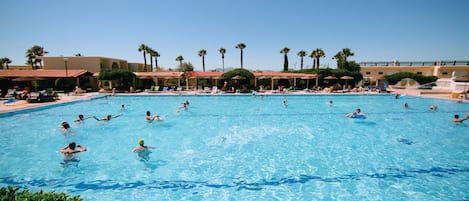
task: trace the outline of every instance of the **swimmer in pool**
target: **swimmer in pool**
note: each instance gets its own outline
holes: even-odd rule
[[[98,121],[108,121],[110,120],[118,117],[122,115],[121,114],[112,116],[113,115],[108,114],[105,118],[102,118],[100,119],[94,116],[92,117]]]
[[[327,103],[328,105],[329,106],[333,106],[333,101],[331,100]]]
[[[358,118],[363,117],[361,118],[366,118],[366,115],[365,114],[361,112],[360,108],[357,108],[355,112],[352,112],[346,115],[346,117],[351,118]]]
[[[139,145],[132,150],[132,152],[137,153],[140,158],[146,160],[150,159],[149,158],[149,154],[152,153],[148,150],[155,148],[150,146],[146,146],[144,145],[144,141],[143,139],[139,139],[138,142]]]
[[[404,107],[405,109],[409,109],[410,108],[407,102],[406,104],[405,102]]]
[[[78,144],[78,145],[74,142],[70,142],[70,143],[59,151],[63,154],[64,154],[64,160],[69,161],[74,159],[76,153],[83,152],[87,151],[87,148]],[[78,148],[80,149],[75,149]]]
[[[464,122],[464,121],[469,119],[469,112],[468,112],[466,117],[464,118],[460,118],[458,114],[455,114],[454,117],[453,122],[458,123],[460,123]]]
[[[70,130],[70,126],[68,122],[64,121],[63,121],[60,126],[60,128],[64,131],[68,131],[69,128]]]
[[[438,108],[438,106],[436,105],[432,105],[430,108],[430,110],[437,110]]]
[[[148,111],[147,110],[145,119],[150,122],[154,120],[160,121],[164,120],[165,117],[169,115],[161,116],[159,115],[153,116],[152,117],[150,111]]]
[[[92,116],[88,117],[85,118],[84,115],[80,114],[79,114],[77,119],[73,121],[76,122],[82,122],[87,119],[92,118],[94,118]]]
[[[287,99],[285,97],[283,100],[283,105],[286,107],[288,103]]]

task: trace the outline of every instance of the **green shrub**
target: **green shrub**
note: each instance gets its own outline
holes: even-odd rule
[[[387,81],[388,79],[389,84],[393,85],[395,84],[404,78],[409,78],[413,79],[419,83],[420,85],[425,84],[437,81],[439,77],[435,76],[426,76],[412,73],[408,72],[400,72],[402,73],[397,73],[390,75],[386,75],[384,76]]]
[[[20,201],[26,200],[37,201],[73,201],[81,201],[83,200],[80,196],[70,197],[70,195],[62,192],[63,193],[51,192],[46,192],[42,190],[38,192],[32,192],[28,190],[18,191],[20,188],[12,186],[7,186],[9,187],[4,187],[0,188],[0,201],[15,201],[13,200]]]

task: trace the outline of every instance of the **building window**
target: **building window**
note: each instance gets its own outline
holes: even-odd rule
[[[366,72],[367,75],[370,75],[372,73],[370,72]]]
[[[119,65],[115,62],[114,63],[113,61],[112,66],[111,68],[114,69],[112,70],[119,69]]]
[[[415,74],[422,75],[422,72],[418,72]]]
[[[448,72],[443,72],[440,74],[444,75],[448,75]]]
[[[382,72],[378,72],[379,75],[382,75],[384,73]]]

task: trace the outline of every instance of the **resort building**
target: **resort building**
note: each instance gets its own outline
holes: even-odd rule
[[[408,61],[404,62],[394,61],[389,62],[360,62],[361,70],[364,79],[369,79],[371,83],[377,86],[384,86],[384,76],[402,72],[408,72],[416,74],[420,74],[426,76],[437,76],[439,79],[436,84],[436,89],[458,90],[462,90],[464,83],[458,83],[454,82],[455,78],[467,75],[469,72],[469,61],[436,61],[432,62]]]
[[[75,56],[69,57],[58,56],[60,57],[43,57],[44,66],[44,70],[62,70],[66,69],[68,70],[75,69],[73,70],[83,69],[93,73],[98,73],[105,70],[110,70],[121,69],[137,71],[141,69],[131,69],[130,67],[138,68],[138,66],[133,65],[129,65],[127,61],[122,59],[109,58],[105,57],[80,56]]]

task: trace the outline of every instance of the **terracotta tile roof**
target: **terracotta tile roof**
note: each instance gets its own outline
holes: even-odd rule
[[[289,78],[315,78],[316,74],[295,73],[273,72],[257,72],[253,73],[255,77],[263,77],[270,78],[274,77]],[[176,78],[182,76],[184,72],[163,71],[161,72],[137,72],[133,73],[139,78],[150,77],[172,77]],[[220,78],[223,74],[225,72],[204,72],[195,71],[186,73],[189,77],[200,77],[213,78],[217,77]]]
[[[66,74],[65,70],[44,70],[40,69],[38,70],[0,70],[0,77],[38,77],[49,78],[66,77]],[[87,70],[68,70],[67,72],[67,76],[70,77],[78,77],[84,74],[89,73]]]
[[[297,73],[293,73],[277,72],[254,72],[256,73],[252,73],[257,77],[281,77],[292,78],[297,77],[295,78],[308,77],[315,78],[316,74]]]

